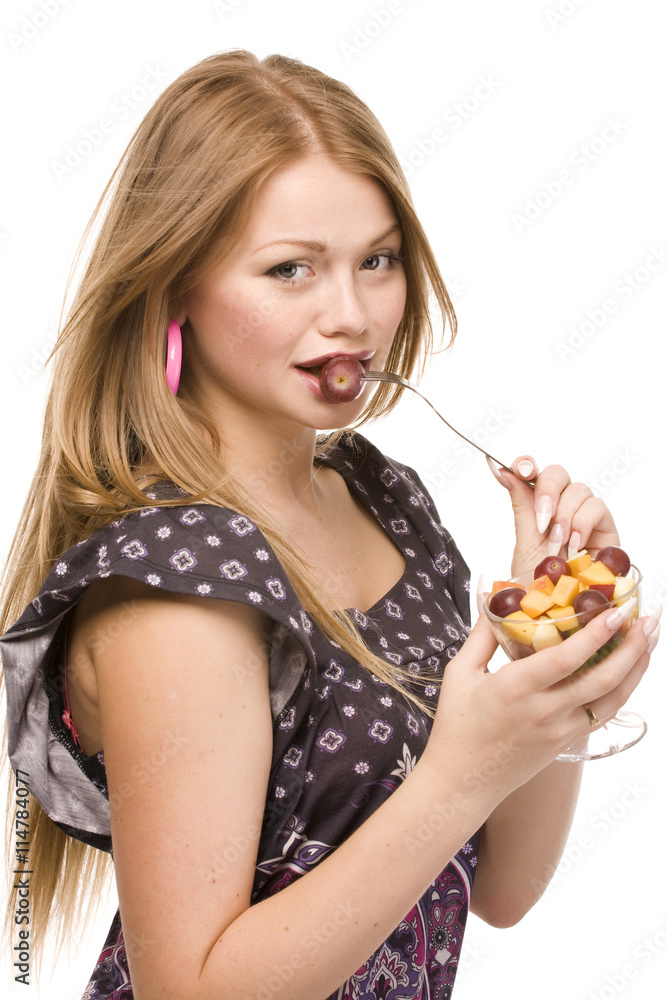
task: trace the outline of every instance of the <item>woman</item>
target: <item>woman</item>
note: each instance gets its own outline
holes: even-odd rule
[[[3,652],[9,707],[9,750],[12,766],[28,773],[37,825],[31,857],[35,887],[66,856],[69,864],[35,902],[36,919],[48,912],[49,894],[71,902],[88,857],[80,844],[113,852],[120,907],[85,997],[156,997],[450,997],[468,908],[499,927],[518,921],[541,892],[563,849],[576,799],[580,768],[553,762],[558,752],[591,729],[589,710],[600,723],[614,716],[641,678],[657,636],[657,621],[642,619],[597,670],[571,676],[620,624],[603,614],[565,642],[495,674],[485,672],[496,645],[483,615],[469,636],[467,568],[415,473],[381,454],[359,434],[316,436],[389,411],[396,400],[385,385],[350,402],[330,403],[322,396],[318,374],[327,358],[345,356],[410,377],[430,344],[429,293],[454,330],[454,313],[395,156],[375,118],[346,87],[293,60],[232,52],[205,59],[169,87],[141,125],[103,202],[107,212],[57,351],[41,460],[10,558],[3,623]],[[557,465],[538,473],[525,456],[499,477],[511,495],[516,521],[515,574],[564,546],[598,548],[619,541],[607,507]]]

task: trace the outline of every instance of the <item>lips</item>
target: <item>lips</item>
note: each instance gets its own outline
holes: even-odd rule
[[[355,360],[362,364],[365,370],[369,370],[370,363],[376,351],[367,351],[354,353],[348,352],[335,352],[322,356],[316,358],[302,364],[295,365],[297,368],[308,371],[319,377],[323,364],[333,358],[342,358]]]

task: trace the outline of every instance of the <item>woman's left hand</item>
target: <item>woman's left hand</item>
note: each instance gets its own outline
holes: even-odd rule
[[[619,538],[613,518],[605,503],[593,494],[590,488],[583,483],[572,482],[567,472],[562,466],[550,465],[541,472],[532,456],[524,455],[515,459],[510,470],[498,470],[489,462],[496,477],[510,492],[515,521],[516,542],[512,564],[512,577],[531,570],[546,556],[560,554],[562,547],[567,546],[567,559],[583,548],[598,550],[608,545],[619,545]],[[529,479],[535,482],[534,490],[526,484]]]

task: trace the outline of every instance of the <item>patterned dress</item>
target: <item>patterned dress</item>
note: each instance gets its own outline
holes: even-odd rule
[[[399,692],[376,679],[313,626],[267,540],[249,518],[226,508],[196,503],[163,509],[160,500],[179,491],[173,484],[160,483],[147,496],[156,504],[119,519],[65,552],[55,564],[39,594],[1,641],[7,681],[9,744],[12,766],[29,772],[31,789],[51,818],[69,834],[103,850],[111,850],[108,797],[103,752],[88,757],[77,746],[68,722],[63,665],[68,612],[86,587],[96,579],[118,573],[167,590],[253,604],[274,622],[270,642],[270,694],[273,722],[273,754],[251,902],[256,903],[301,878],[345,840],[397,789],[421,756],[429,736],[430,720]],[[349,435],[323,460],[343,476],[350,491],[366,505],[405,557],[405,574],[369,611],[352,613],[366,644],[380,657],[428,681],[416,690],[435,706],[441,673],[469,633],[469,577],[466,565],[415,473],[383,455],[360,434]],[[382,945],[333,995],[330,1000],[446,1000],[452,995],[476,862],[478,834],[456,855]],[[84,1000],[126,1000],[133,997],[120,918],[117,912],[86,991]],[[303,944],[315,952],[321,945],[315,931]],[[230,859],[219,857],[214,874],[223,873]],[[332,906],[332,926],[346,917]],[[405,837],[406,854],[417,841]]]

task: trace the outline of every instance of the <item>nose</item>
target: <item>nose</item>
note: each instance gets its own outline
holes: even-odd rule
[[[331,275],[322,291],[322,299],[318,323],[319,332],[325,336],[332,337],[338,335],[355,337],[364,333],[368,326],[369,320],[368,310],[360,296],[353,277],[341,274],[336,276]]]

